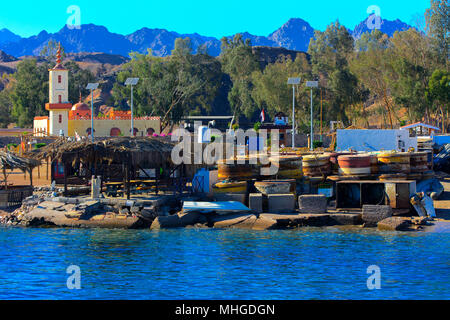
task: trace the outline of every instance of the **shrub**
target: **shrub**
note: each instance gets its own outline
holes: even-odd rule
[[[39,149],[47,145],[45,144],[47,143],[37,143],[34,145],[34,149]]]
[[[313,143],[313,147],[314,149],[323,147],[323,142],[321,141],[314,141]]]

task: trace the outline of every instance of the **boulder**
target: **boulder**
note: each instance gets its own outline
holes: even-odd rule
[[[252,230],[266,230],[277,229],[278,227],[277,221],[274,219],[263,216],[259,216],[254,223],[252,227]]]
[[[418,226],[422,226],[429,225],[429,222],[431,219],[427,217],[413,217],[411,223]]]
[[[269,210],[267,210],[271,213],[294,213],[295,211],[295,196],[292,194],[269,194],[268,197]]]
[[[130,212],[136,214],[140,212],[141,208],[136,206],[132,206],[130,209]]]
[[[410,228],[411,224],[411,220],[407,218],[401,217],[390,217],[378,222],[378,229],[384,231],[408,231]]]
[[[393,212],[391,207],[387,205],[364,205],[363,207],[363,211],[362,218],[365,224],[365,227],[376,227],[378,222],[379,222],[387,218],[392,217]]]
[[[350,214],[339,213],[335,214],[330,214],[330,218],[331,222],[337,225],[362,225],[363,223],[362,215],[360,214]]]
[[[208,217],[209,223],[215,228],[237,228],[252,229],[253,226],[257,218],[255,215],[243,213],[236,213],[238,214],[219,215]]]
[[[288,229],[302,227],[310,227],[308,226],[317,227],[321,227],[326,226],[335,225],[330,218],[330,215],[326,214],[293,214],[289,215],[285,214],[261,214],[259,218],[263,217],[268,219],[272,219],[276,221],[276,229]]]
[[[325,195],[302,195],[300,196],[299,197],[299,208],[301,213],[310,214],[322,214],[327,212],[327,199]]]
[[[196,212],[190,212],[188,213],[180,213],[175,215],[165,216],[160,216],[155,219],[151,224],[150,229],[156,229],[177,228],[181,228],[185,227],[189,225],[195,225],[199,221],[200,213]]]
[[[249,208],[254,212],[258,213],[262,213],[263,211],[263,195],[260,193],[253,193],[249,195]]]

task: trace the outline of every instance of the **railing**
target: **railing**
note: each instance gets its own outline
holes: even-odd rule
[[[27,187],[11,187],[11,189],[4,190],[0,190],[0,208],[7,208],[11,207],[20,206],[21,205],[23,200],[33,194],[33,187],[29,186],[25,186]]]

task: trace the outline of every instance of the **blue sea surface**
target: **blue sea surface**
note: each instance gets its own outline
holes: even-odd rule
[[[53,229],[0,228],[0,299],[249,299],[253,300],[274,299],[450,299],[450,233],[392,233],[367,230],[332,228],[309,228],[286,231],[266,231],[187,229],[156,231],[145,230]],[[379,266],[381,274],[381,289],[369,290],[367,286],[367,268],[372,265]],[[66,271],[70,265],[80,266],[81,275],[81,289],[69,290],[66,283],[69,276]]]

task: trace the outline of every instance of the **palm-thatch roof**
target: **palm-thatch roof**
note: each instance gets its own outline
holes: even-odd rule
[[[39,160],[22,157],[9,152],[1,151],[0,152],[0,165],[2,170],[4,169],[8,169],[13,170],[17,168],[17,169],[21,169],[23,171],[27,171],[36,167],[40,165],[40,161]]]
[[[134,166],[138,165],[145,166],[170,162],[171,152],[174,145],[171,143],[163,141],[157,138],[149,137],[138,137],[134,138],[128,137],[118,137],[94,142],[89,140],[73,141],[69,141],[65,138],[61,138],[50,144],[35,151],[30,154],[34,159],[40,160],[49,158],[60,161],[73,163],[78,160],[88,163],[101,163],[105,161],[109,163],[129,163]]]

